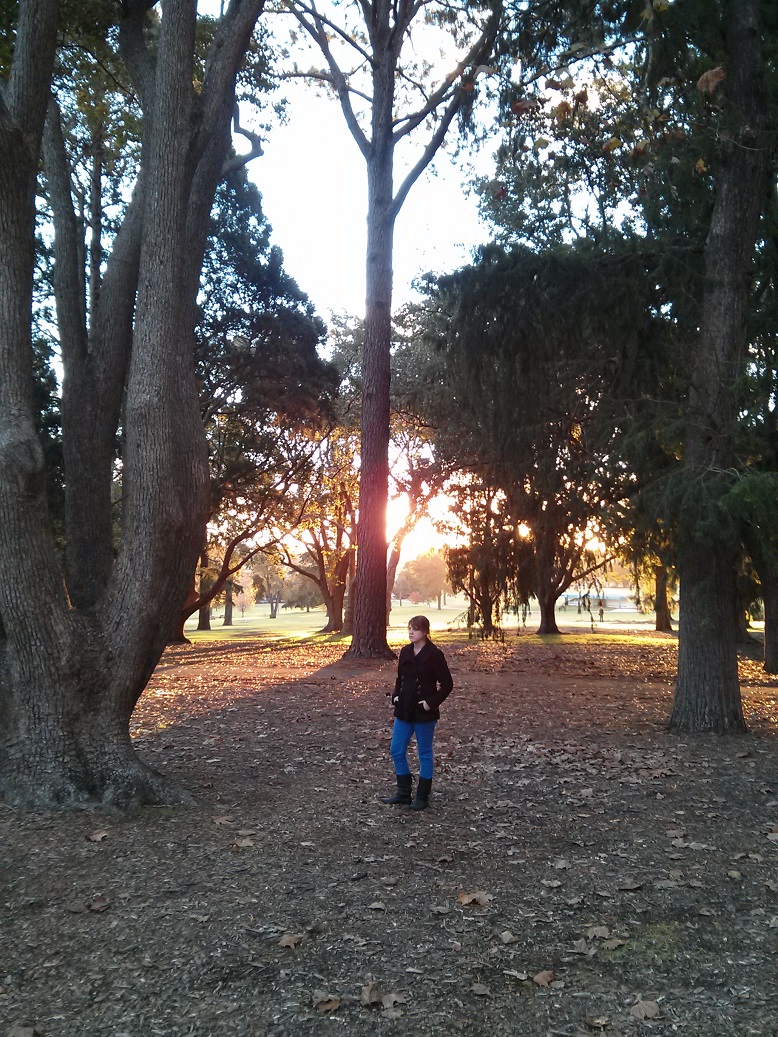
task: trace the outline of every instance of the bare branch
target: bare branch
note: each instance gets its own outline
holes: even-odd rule
[[[233,116],[233,131],[249,140],[251,146],[249,152],[244,154],[236,154],[227,159],[223,165],[222,176],[225,177],[236,170],[244,167],[250,162],[264,154],[261,136],[248,129],[241,126],[239,105],[236,101]]]
[[[461,97],[457,95],[450,99],[448,107],[439,122],[424,151],[417,162],[405,177],[395,194],[391,207],[391,212],[394,217],[398,214],[412,186],[432,160],[442,144],[449,127],[461,104]]]
[[[324,29],[325,22],[316,10],[315,6],[305,7],[301,5],[316,20],[312,24],[303,14],[296,4],[290,2],[289,9],[301,25],[319,47],[329,66],[333,77],[333,85],[337,93],[348,128],[365,158],[369,159],[372,153],[372,146],[359,123],[351,103],[349,86],[345,75],[340,68],[330,48],[327,34]],[[371,64],[369,56],[364,55]]]
[[[277,78],[282,79],[303,79],[316,82],[323,82],[336,89],[334,79],[332,75],[324,72],[311,70],[307,72],[292,72],[284,73]],[[361,98],[369,104],[373,104],[371,96],[353,87],[347,81],[346,86],[349,92],[353,95]]]
[[[341,27],[319,12],[314,4],[309,5],[299,0],[292,0],[286,7],[314,38],[321,48],[321,39],[313,33],[310,25],[298,12],[304,12],[312,17],[321,31],[321,27],[325,26],[335,35],[357,52],[365,62],[372,65],[371,55]],[[363,15],[367,23],[369,15],[369,3],[363,6]]]

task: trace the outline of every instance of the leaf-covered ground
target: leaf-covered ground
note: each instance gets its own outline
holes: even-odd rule
[[[778,683],[747,658],[740,663],[749,738],[673,737],[664,730],[672,695],[676,642],[671,638],[572,638],[548,644],[527,635],[503,645],[461,642],[445,646],[456,683],[436,736],[438,766],[430,809],[419,814],[377,802],[393,785],[388,753],[390,719],[384,692],[394,677],[391,663],[344,663],[337,644],[278,649],[249,640],[173,649],[166,654],[134,720],[142,756],[196,796],[198,808],[149,808],[127,816],[102,813],[19,815],[0,807],[0,1037],[182,1037],[186,1035],[471,1035],[475,1037],[673,1034],[702,1037],[778,1034]]]

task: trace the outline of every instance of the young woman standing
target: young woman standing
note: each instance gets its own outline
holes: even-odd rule
[[[431,789],[433,773],[433,742],[436,723],[440,716],[439,707],[452,691],[453,681],[443,653],[429,638],[430,624],[426,616],[416,616],[409,621],[408,634],[410,643],[401,650],[398,662],[398,672],[391,700],[394,710],[394,723],[390,751],[394,763],[397,781],[397,792],[393,796],[382,799],[383,803],[406,805],[418,811],[427,807]],[[407,758],[408,747],[414,734],[416,738],[420,774],[415,800],[412,795],[412,776]]]

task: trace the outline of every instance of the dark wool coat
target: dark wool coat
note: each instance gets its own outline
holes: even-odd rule
[[[449,695],[453,686],[453,681],[443,652],[428,639],[416,656],[411,643],[403,647],[398,660],[398,673],[392,699],[395,709],[394,714],[396,718],[409,722],[429,722],[440,718],[439,706]],[[425,699],[431,708],[428,712],[418,703]]]

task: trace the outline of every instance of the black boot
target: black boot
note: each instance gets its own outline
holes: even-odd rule
[[[420,777],[418,783],[417,791],[415,800],[410,805],[411,809],[416,810],[422,810],[427,808],[433,779]]]
[[[411,774],[405,775],[396,775],[397,791],[393,796],[382,798],[381,802],[385,804],[412,805],[412,785],[413,779]]]

